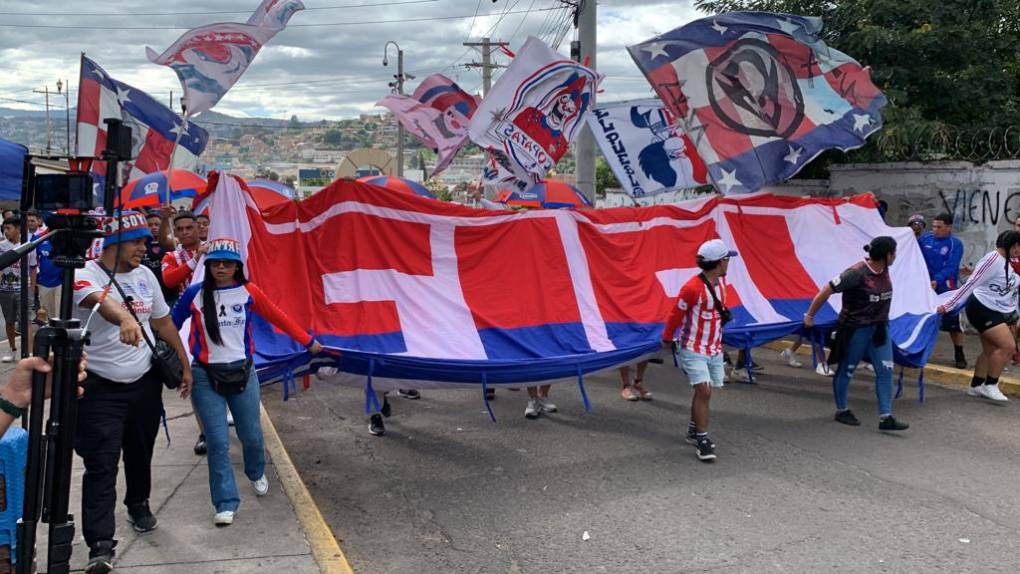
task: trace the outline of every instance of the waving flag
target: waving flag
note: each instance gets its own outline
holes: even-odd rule
[[[469,134],[474,142],[486,149],[492,148],[500,151],[534,182],[542,178],[566,152],[570,143],[581,128],[590,109],[593,95],[599,81],[596,72],[564,57],[536,38],[530,36],[513,61],[481,104],[470,123]]]
[[[466,141],[469,121],[477,108],[479,99],[466,93],[454,82],[442,74],[433,74],[426,78],[417,88],[412,96],[394,95],[387,96],[376,104],[388,108],[405,128],[426,145],[438,152],[438,162],[433,172],[433,176],[446,168]]]
[[[608,164],[627,193],[635,197],[650,195],[669,190],[698,187],[707,183],[707,170],[693,144],[669,110],[657,99],[605,104],[597,106],[588,118],[589,126]]]
[[[701,19],[627,49],[670,112],[682,119],[683,125],[709,169],[710,178],[723,193],[746,193],[790,178],[821,152],[832,148],[848,150],[863,146],[867,137],[882,127],[881,110],[887,99],[871,81],[869,71],[847,55],[828,47],[820,39],[822,19],[761,12],[737,12]]]
[[[340,370],[364,375],[461,384],[514,383],[572,377],[625,362],[657,349],[665,320],[682,284],[698,272],[695,257],[700,242],[719,236],[741,253],[729,263],[729,299],[735,317],[724,333],[727,343],[745,349],[798,331],[807,305],[819,288],[865,255],[861,247],[875,235],[892,235],[899,243],[898,257],[891,269],[894,288],[890,333],[901,363],[924,364],[938,330],[935,294],[930,289],[921,252],[909,228],[887,228],[879,216],[871,194],[842,199],[813,199],[762,194],[738,198],[709,197],[673,205],[603,210],[537,210],[519,213],[475,209],[401,193],[381,193],[377,187],[340,179],[309,198],[263,214],[238,189],[235,204],[217,203],[222,186],[214,194],[212,222],[231,228],[247,254],[246,271],[291,316],[306,322],[323,344],[343,351]],[[255,325],[256,363],[267,377],[308,364],[304,348],[262,322]],[[815,317],[821,329],[832,326],[840,307],[840,298],[832,298]]]
[[[150,62],[171,67],[178,76],[184,88],[184,101],[188,115],[195,115],[213,108],[245,71],[262,47],[285,27],[291,16],[305,7],[300,0],[264,0],[246,24],[232,23],[217,23],[193,29],[181,36],[174,44],[161,54],[146,47],[147,56]]]
[[[77,111],[77,128],[78,156],[99,156],[106,146],[105,118],[121,119],[132,128],[132,148],[135,159],[129,163],[130,169],[129,179],[136,179],[147,174],[167,169],[172,148],[184,123],[182,119],[170,109],[144,92],[114,79],[90,59],[82,57]],[[208,143],[208,132],[189,121],[181,137],[175,160],[176,167],[189,170],[196,169],[199,157]],[[105,173],[105,166],[93,164],[97,174]]]

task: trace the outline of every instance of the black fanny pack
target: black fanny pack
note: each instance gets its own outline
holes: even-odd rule
[[[207,373],[210,385],[217,393],[226,396],[238,395],[245,390],[251,373],[252,359],[247,359],[241,364],[199,364]]]

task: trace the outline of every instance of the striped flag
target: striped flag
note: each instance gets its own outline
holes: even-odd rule
[[[129,170],[129,179],[135,179],[146,174],[167,169],[174,141],[185,124],[177,114],[141,90],[114,79],[92,60],[83,57],[81,63],[80,89],[78,98],[77,127],[78,155],[98,157],[106,146],[105,118],[117,118],[132,128],[132,149],[134,160],[125,163]],[[208,132],[189,121],[181,135],[175,163],[178,168],[193,170],[197,167],[199,157],[208,143]],[[105,174],[105,166],[98,162],[92,168],[98,174]]]

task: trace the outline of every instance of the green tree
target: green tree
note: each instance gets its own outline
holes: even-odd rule
[[[341,131],[336,129],[330,129],[323,134],[322,139],[323,143],[333,146],[340,146],[343,139],[343,135]]]
[[[602,158],[598,158],[596,165],[596,175],[595,180],[596,196],[601,197],[605,197],[607,188],[619,188],[621,186],[609,165]]]
[[[962,127],[1013,125],[1020,122],[1020,1],[1010,0],[695,0],[696,7],[708,13],[755,10],[824,17],[822,39],[830,46],[848,54],[871,68],[873,81],[889,98],[890,104],[885,111],[887,129],[931,128],[946,124]]]
[[[298,129],[302,127],[302,125],[297,115],[292,115],[288,123],[288,127],[294,129]]]

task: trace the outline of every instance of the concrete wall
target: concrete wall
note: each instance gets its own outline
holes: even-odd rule
[[[828,194],[838,196],[850,195],[869,191],[888,202],[890,208],[885,218],[890,225],[904,225],[911,213],[922,213],[929,222],[936,215],[943,212],[953,213],[955,217],[954,232],[964,243],[966,249],[963,264],[972,264],[993,247],[998,233],[1013,226],[1014,221],[1020,214],[1020,161],[1008,160],[976,165],[969,162],[854,164],[831,167]]]

